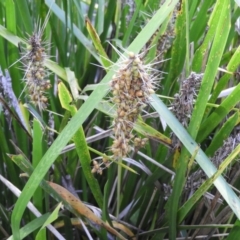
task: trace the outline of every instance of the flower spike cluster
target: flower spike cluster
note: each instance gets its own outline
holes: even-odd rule
[[[32,103],[37,106],[40,111],[46,109],[48,100],[45,93],[51,87],[50,80],[47,79],[48,75],[44,66],[44,63],[47,57],[45,50],[42,43],[42,36],[41,32],[36,31],[28,40],[28,46],[24,54],[23,58],[25,66],[25,79],[29,97]]]
[[[139,115],[144,107],[149,101],[150,94],[154,93],[155,86],[154,83],[154,79],[148,73],[148,68],[143,63],[140,56],[130,52],[127,59],[122,62],[121,66],[117,72],[113,77],[111,84],[112,96],[111,100],[115,105],[117,110],[116,115],[113,121],[113,130],[115,138],[112,145],[111,150],[114,156],[114,159],[120,159],[127,156],[130,151],[130,143],[132,136],[133,125]]]
[[[189,121],[191,117],[194,105],[194,101],[197,95],[197,93],[200,87],[203,74],[198,74],[194,72],[192,72],[189,77],[181,82],[180,87],[179,93],[176,93],[174,96],[175,98],[171,105],[173,114],[174,114],[179,121],[184,127],[188,127]],[[181,146],[181,144],[175,134],[172,134],[172,143],[175,148],[177,148]]]

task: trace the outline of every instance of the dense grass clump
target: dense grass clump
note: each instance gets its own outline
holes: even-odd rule
[[[1,189],[0,239],[139,239],[237,239],[239,235],[240,201],[237,197],[240,177],[239,166],[239,83],[238,67],[240,60],[238,25],[239,7],[234,1],[225,0],[191,1],[186,0],[144,1],[77,1],[55,0],[35,1],[23,0],[19,1],[3,0],[0,4],[0,180]]]

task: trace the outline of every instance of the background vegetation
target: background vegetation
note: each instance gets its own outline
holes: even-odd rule
[[[0,0],[0,7],[0,102],[0,195],[0,239],[9,239],[176,239],[236,239],[239,234],[240,202],[237,196],[240,176],[238,159],[240,138],[239,133],[239,79],[238,66],[240,61],[239,34],[239,6],[232,0],[159,1],[153,0],[97,1],[55,0],[28,1]],[[111,128],[113,118],[116,114],[116,106],[109,101],[110,80],[123,64],[122,58],[127,58],[129,52],[139,53],[147,68],[156,73],[159,87],[135,124],[132,134],[150,140],[139,150],[136,146],[128,157],[114,161],[110,150],[113,140]],[[32,92],[26,88],[27,53],[31,37],[40,28],[48,58],[43,60],[46,71],[44,79],[50,79],[52,88],[47,91],[48,105],[47,110],[41,111],[29,101]],[[193,86],[189,87],[189,79],[193,81]],[[200,80],[199,86],[194,84]]]

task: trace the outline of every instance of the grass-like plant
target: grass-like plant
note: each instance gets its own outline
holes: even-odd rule
[[[239,102],[238,65],[240,61],[238,16],[240,12],[238,5],[232,0],[189,1],[185,0],[88,1],[62,0],[21,1],[3,0],[0,4],[0,148],[1,216],[0,239],[24,239],[77,239],[193,239],[202,236],[206,239],[236,239],[239,234],[240,202],[237,196],[240,176],[238,159],[240,150],[239,115]]]

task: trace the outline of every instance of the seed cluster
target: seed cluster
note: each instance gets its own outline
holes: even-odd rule
[[[218,168],[223,161],[229,156],[237,145],[240,144],[240,133],[233,133],[225,140],[223,144],[215,153],[211,160],[217,168]],[[187,179],[185,190],[191,190],[191,192],[195,192],[202,184],[206,179],[206,175],[202,169],[193,172]],[[230,173],[230,171],[226,171],[227,176],[229,177]],[[236,160],[239,160],[239,154],[236,158]]]
[[[175,98],[171,105],[172,107],[172,111],[176,117],[181,123],[184,127],[188,127],[190,116],[191,118],[193,108],[194,100],[197,94],[196,93],[200,87],[201,81],[203,75],[192,72],[188,78],[182,81],[180,88],[179,93],[178,93],[174,95]],[[175,135],[173,135],[172,138],[172,143],[175,148],[177,148],[181,145],[179,141]]]
[[[111,82],[112,97],[111,100],[115,105],[117,109],[115,117],[113,121],[113,130],[115,137],[111,150],[113,154],[115,159],[119,159],[127,156],[130,151],[130,142],[133,137],[132,134],[133,124],[142,110],[144,106],[148,103],[150,94],[154,93],[154,78],[151,78],[146,70],[146,67],[143,63],[139,55],[135,55],[134,53],[130,52],[127,59],[123,61],[121,66],[116,74],[113,78]]]
[[[211,159],[213,163],[214,163],[216,167],[220,167],[219,166],[230,154],[239,143],[240,145],[240,133],[236,133],[238,134],[231,134],[224,142],[221,148],[220,148],[216,151],[214,155]],[[239,160],[239,156],[238,154],[238,158]]]
[[[179,93],[175,94],[175,98],[173,102],[172,103],[172,111],[180,122],[186,127],[188,126],[189,119],[191,116],[193,108],[194,100],[197,94],[196,93],[200,86],[202,77],[202,74],[197,74],[193,72],[192,72],[188,78],[182,81],[180,88]]]
[[[99,159],[95,159],[91,162],[93,162],[93,166],[91,171],[92,173],[96,173],[100,175],[102,175],[104,169],[109,168],[109,167],[111,163],[108,158],[104,157],[103,157]]]
[[[136,137],[135,139],[134,137],[133,143],[134,141],[134,146],[136,150],[145,146],[148,140],[148,138],[142,138]]]
[[[29,96],[32,103],[38,107],[40,111],[46,109],[48,100],[45,93],[46,91],[47,90],[51,88],[50,80],[46,80],[46,79],[48,75],[44,66],[44,62],[45,62],[47,56],[45,52],[45,50],[42,44],[41,34],[37,33],[33,33],[33,35],[29,38],[28,42],[29,46],[27,47],[26,52],[24,55],[24,61],[26,66],[25,73],[25,78]]]

